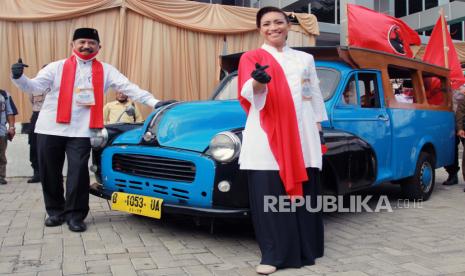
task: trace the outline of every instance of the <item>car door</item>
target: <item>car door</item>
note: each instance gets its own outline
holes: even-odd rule
[[[369,144],[374,153],[375,163],[377,164],[374,173],[366,170],[374,170],[368,165],[373,157],[372,153],[366,152],[366,147],[362,147],[357,139],[349,143],[350,159],[350,173],[352,189],[358,189],[373,184],[373,181],[377,183],[381,182],[391,176],[391,138],[392,134],[390,118],[385,108],[381,81],[380,72],[376,71],[364,70],[366,71],[353,71],[346,79],[345,84],[339,92],[339,98],[334,107],[332,114],[332,119],[333,127],[353,134],[357,137]]]

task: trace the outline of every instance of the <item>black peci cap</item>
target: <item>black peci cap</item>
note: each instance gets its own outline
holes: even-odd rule
[[[93,39],[99,42],[100,43],[98,32],[96,29],[90,28],[79,28],[77,29],[76,29],[73,35],[73,41],[77,39],[85,38],[88,39]]]

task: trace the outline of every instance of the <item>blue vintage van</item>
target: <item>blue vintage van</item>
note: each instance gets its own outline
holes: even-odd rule
[[[385,182],[401,185],[406,197],[413,199],[428,200],[433,190],[435,181],[435,169],[453,163],[455,131],[447,69],[435,66],[416,60],[365,49],[342,47],[315,47],[298,49],[314,54],[329,121],[324,122],[324,134],[328,149],[323,165],[323,184],[326,191],[338,194],[344,194],[363,189]],[[124,124],[108,125],[105,130],[92,139],[95,146],[91,170],[95,172],[99,183],[91,185],[91,194],[111,200],[112,209],[159,218],[163,213],[174,212],[197,215],[220,216],[247,216],[249,211],[247,181],[245,174],[238,169],[237,159],[241,146],[241,135],[246,119],[246,115],[236,99],[237,91],[236,71],[241,53],[222,57],[223,79],[209,101],[178,102],[153,111],[144,124]],[[434,95],[423,84],[435,80],[437,89]]]

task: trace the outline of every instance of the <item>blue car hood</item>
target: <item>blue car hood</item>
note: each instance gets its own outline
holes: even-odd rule
[[[246,115],[244,111],[237,100],[229,100],[227,101],[209,101],[189,102],[178,104],[174,106],[163,114],[157,130],[157,137],[158,141],[161,146],[184,149],[201,152],[206,150],[212,138],[219,132],[234,129],[245,127]]]

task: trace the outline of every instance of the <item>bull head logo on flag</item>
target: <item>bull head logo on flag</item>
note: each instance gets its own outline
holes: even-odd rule
[[[392,25],[389,30],[388,33],[388,37],[389,43],[393,50],[397,52],[397,53],[401,55],[405,55],[406,54],[404,46],[404,41],[401,34],[400,27],[397,25]]]

